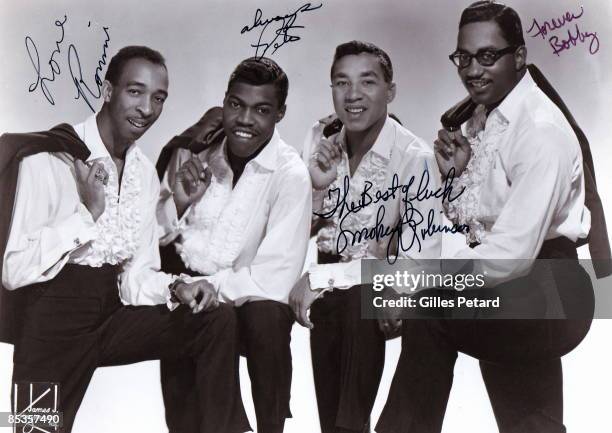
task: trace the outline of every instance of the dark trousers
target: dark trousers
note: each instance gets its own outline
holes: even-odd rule
[[[234,308],[238,321],[240,353],[246,357],[251,384],[252,394],[257,421],[257,433],[279,433],[283,431],[285,419],[291,417],[290,406],[290,394],[292,374],[292,362],[290,346],[290,333],[294,321],[293,314],[287,305],[273,301],[253,301]],[[170,433],[190,432],[179,427],[175,420],[185,418],[185,404],[173,403],[183,395],[188,395],[193,381],[193,364],[187,359],[162,360],[161,367],[162,388],[166,410],[166,416]],[[174,245],[160,248],[162,260],[162,268],[173,273],[185,273],[197,275],[185,267],[182,261],[175,251]]]
[[[29,291],[23,328],[15,346],[13,382],[58,382],[60,386],[58,409],[63,412],[63,432],[70,432],[77,412],[95,369],[99,366],[119,365],[167,357],[186,357],[191,359],[196,367],[196,373],[192,388],[198,397],[198,424],[189,432],[244,432],[250,428],[242,404],[237,373],[238,353],[236,342],[237,322],[233,309],[223,305],[211,312],[195,315],[182,306],[171,313],[165,305],[136,307],[122,305],[118,297],[116,268],[109,266],[100,268],[72,265],[67,265],[54,280],[21,289]],[[20,391],[18,400],[25,396]]]
[[[500,433],[561,433],[566,431],[563,425],[562,372],[560,357],[574,349],[587,334],[591,323],[593,303],[593,294],[590,279],[578,263],[565,261],[562,268],[566,283],[555,277],[553,282],[565,287],[559,288],[563,304],[569,311],[571,302],[563,293],[571,293],[571,298],[580,300],[578,310],[570,311],[569,317],[580,317],[575,319],[553,320],[534,319],[500,320],[476,320],[422,319],[404,320],[402,332],[402,350],[386,404],[376,427],[377,433],[440,433],[453,379],[453,370],[458,351],[480,359],[480,367]],[[526,304],[524,310],[532,305]]]
[[[292,313],[287,305],[272,301],[255,301],[235,308],[240,332],[240,351],[246,358],[257,422],[257,431],[263,433],[283,432],[285,419],[291,417],[289,405],[292,373],[292,363],[290,347],[290,334],[293,321]],[[193,364],[189,358],[162,360],[161,367],[162,387],[166,411],[167,422],[171,433],[190,432],[181,427],[179,421],[192,412],[189,408],[194,406],[195,397],[192,392],[194,369]]]
[[[384,367],[385,347],[385,339],[375,320],[361,320],[361,290],[372,290],[364,286],[356,286],[347,290],[336,290],[315,301],[311,308],[310,318],[314,325],[311,334],[311,349],[316,396],[322,433],[358,432],[369,431],[369,419],[375,400]]]

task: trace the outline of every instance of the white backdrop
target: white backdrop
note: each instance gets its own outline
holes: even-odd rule
[[[109,27],[108,59],[122,46],[133,44],[148,45],[162,52],[167,60],[170,77],[170,96],[161,117],[139,143],[150,158],[155,159],[162,145],[176,133],[193,123],[209,106],[221,103],[229,73],[241,59],[255,54],[251,46],[259,37],[258,30],[241,34],[242,27],[252,24],[256,8],[261,8],[263,19],[295,12],[304,2],[262,0],[255,2],[224,0],[163,1],[108,0],[103,2],[69,1],[3,0],[0,12],[0,51],[4,57],[0,71],[0,133],[41,130],[61,122],[78,122],[91,112],[82,99],[77,100],[68,65],[68,47],[72,43],[79,54],[84,80],[95,90],[94,73],[106,39],[103,27]],[[287,115],[278,128],[287,142],[299,148],[311,122],[333,111],[328,72],[335,45],[355,38],[376,43],[388,52],[393,62],[398,93],[390,107],[413,132],[432,143],[438,129],[440,114],[466,94],[447,56],[455,48],[458,17],[468,1],[434,0],[338,0],[324,1],[321,10],[299,13],[294,24],[304,26],[287,32],[302,39],[282,45],[272,56],[287,72],[290,82]],[[560,92],[591,141],[600,191],[608,219],[612,221],[612,157],[608,127],[612,114],[608,99],[612,91],[611,67],[612,7],[608,0],[554,1],[515,0],[507,2],[518,10],[527,31],[535,18],[541,23],[569,12],[583,16],[549,35],[562,37],[577,24],[582,32],[597,32],[600,50],[591,56],[588,43],[580,43],[556,56],[545,39],[526,36],[530,62],[536,63]],[[75,433],[122,432],[166,432],[156,361],[129,366],[100,369],[95,376],[75,424]],[[598,320],[581,346],[564,358],[566,424],[570,432],[610,432],[609,391],[612,387],[611,321]],[[445,433],[470,431],[474,433],[495,431],[495,425],[476,361],[461,356],[455,371],[455,382],[444,427]],[[295,325],[292,344],[294,367],[292,395],[293,419],[287,422],[286,432],[318,432],[307,331]],[[38,88],[28,92],[37,76],[25,47],[26,35],[35,43],[39,54],[41,77],[52,78],[49,60],[57,46],[60,51],[52,56],[60,73],[46,83],[56,105],[51,105]],[[0,411],[8,411],[12,347],[0,344]],[[388,343],[388,360],[372,420],[380,413],[399,352],[399,341]],[[243,394],[252,422],[255,426],[246,371],[243,364]],[[264,34],[264,42],[278,25],[272,23]],[[53,22],[65,19],[64,34]],[[90,97],[95,109],[100,107],[99,101]]]

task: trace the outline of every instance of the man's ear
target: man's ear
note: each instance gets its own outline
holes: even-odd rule
[[[113,85],[107,80],[104,80],[103,83],[102,87],[102,91],[103,101],[106,103],[110,102],[112,94],[113,89]]]
[[[279,123],[284,117],[286,110],[286,104],[284,104],[278,111],[276,118],[276,123]]]
[[[391,82],[387,91],[387,104],[391,103],[394,99],[396,94],[396,84],[393,82]]]
[[[523,70],[526,66],[527,62],[527,50],[526,46],[522,45],[524,46],[519,47],[515,53],[514,55],[515,61],[515,67],[517,71]]]

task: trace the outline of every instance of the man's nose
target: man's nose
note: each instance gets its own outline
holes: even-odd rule
[[[151,100],[147,97],[142,97],[144,98],[141,98],[137,107],[137,109],[142,115],[146,117],[150,116],[153,112],[153,108]]]
[[[238,123],[244,125],[249,125],[253,124],[253,113],[251,109],[249,108],[245,108],[241,110],[240,111],[237,120]]]
[[[464,68],[464,74],[468,77],[478,77],[482,75],[484,71],[484,67],[477,61],[476,57],[472,57],[468,66]]]
[[[361,99],[362,95],[363,95],[361,87],[359,83],[351,83],[345,95],[345,99],[348,101],[355,101]]]

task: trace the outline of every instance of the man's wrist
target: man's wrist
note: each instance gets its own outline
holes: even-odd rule
[[[173,192],[172,194],[177,214],[177,218],[180,219],[183,215],[190,205],[190,203],[188,202],[183,203],[179,200],[177,199],[177,195]]]
[[[96,222],[103,213],[104,212],[104,208],[100,208],[96,206],[92,205],[91,207],[86,205],[85,206],[91,215],[94,222]]]
[[[178,287],[182,284],[187,284],[182,279],[178,278],[177,277],[168,287],[170,295],[170,302],[175,303],[182,303],[182,302],[177,293]]]

